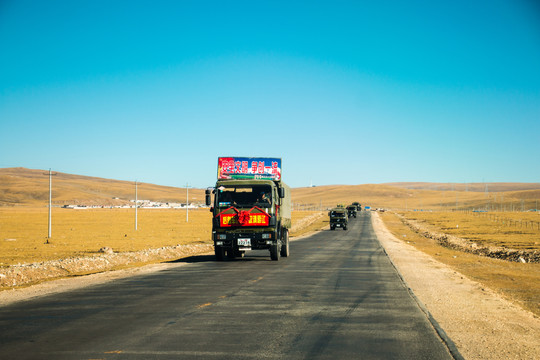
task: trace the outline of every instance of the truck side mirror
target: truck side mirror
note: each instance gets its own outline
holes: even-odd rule
[[[205,195],[206,205],[209,206],[211,205],[211,190],[208,189],[205,191]]]
[[[285,199],[285,188],[281,187],[279,190],[279,197],[283,199],[284,197]]]

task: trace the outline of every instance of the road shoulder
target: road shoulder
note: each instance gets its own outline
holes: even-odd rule
[[[530,313],[509,302],[478,283],[471,280],[395,237],[387,230],[377,213],[372,213],[373,226],[378,239],[412,291],[455,344],[462,355],[467,359],[531,359],[540,357],[540,320]]]

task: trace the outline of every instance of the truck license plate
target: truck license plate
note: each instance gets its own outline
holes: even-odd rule
[[[246,246],[250,247],[251,245],[251,239],[249,238],[238,238],[238,246]]]

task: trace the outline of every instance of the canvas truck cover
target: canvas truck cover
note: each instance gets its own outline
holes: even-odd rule
[[[262,158],[240,157],[218,157],[218,172],[217,176],[218,180],[229,180],[254,179],[280,181],[281,179],[281,158]]]
[[[282,187],[285,188],[285,197],[282,203],[281,208],[282,222],[282,226],[288,229],[292,228],[291,217],[291,191],[289,186],[283,183],[282,182]]]

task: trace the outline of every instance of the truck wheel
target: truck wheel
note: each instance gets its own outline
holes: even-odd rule
[[[282,232],[282,244],[280,253],[281,257],[288,257],[289,255],[289,240],[288,231],[287,229],[283,229]]]
[[[345,226],[344,225],[343,230],[347,230],[347,226]]]
[[[215,246],[215,256],[217,261],[222,261],[224,260],[225,250],[220,246]]]
[[[331,231],[332,230],[335,230],[335,226],[330,226]]]
[[[278,243],[270,246],[270,254],[271,260],[276,261],[278,261],[280,257],[280,245],[278,240]]]
[[[235,253],[235,257],[243,258],[245,254],[245,251],[236,251]]]

